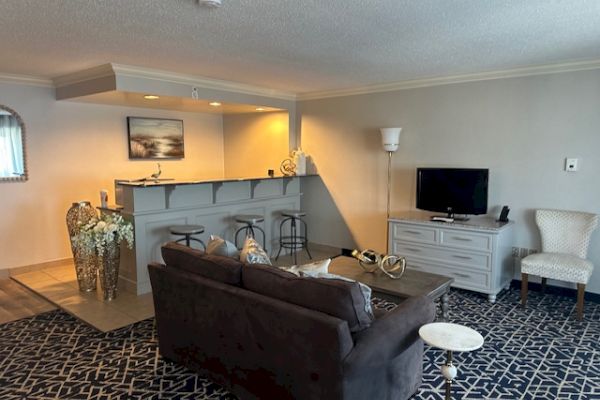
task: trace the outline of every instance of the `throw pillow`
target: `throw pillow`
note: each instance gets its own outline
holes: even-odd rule
[[[240,255],[240,261],[250,264],[259,264],[272,265],[269,257],[267,253],[253,237],[248,236],[245,241],[242,249]]]
[[[240,253],[234,244],[216,235],[211,235],[208,243],[206,247],[206,253],[210,255],[216,255],[230,257],[234,258],[239,259]]]
[[[372,291],[370,287],[360,282],[341,276],[333,274],[321,272],[301,271],[299,276],[325,279],[340,280],[348,282],[356,282],[359,286],[363,297],[365,302],[364,305],[365,312],[372,318],[374,318],[373,309],[372,310],[371,299]]]
[[[303,272],[308,274],[315,273],[313,274],[320,273],[328,273],[328,267],[332,259],[328,259],[300,265],[284,266],[278,267],[282,270],[295,274],[296,276],[300,276]]]

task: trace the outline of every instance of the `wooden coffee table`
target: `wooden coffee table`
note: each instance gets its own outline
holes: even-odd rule
[[[409,297],[423,295],[428,297],[440,305],[442,316],[446,321],[448,319],[450,286],[454,282],[453,278],[443,276],[414,270],[407,268],[402,278],[396,280],[390,278],[379,272],[370,273],[363,270],[356,259],[350,257],[340,256],[333,259],[329,267],[329,273],[335,274],[358,281],[365,284],[370,287],[376,296],[386,300],[398,303]]]

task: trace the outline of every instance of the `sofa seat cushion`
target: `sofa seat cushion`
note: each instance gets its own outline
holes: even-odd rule
[[[168,268],[177,268],[200,275],[206,278],[233,285],[241,286],[241,270],[243,265],[240,261],[233,258],[216,255],[208,255],[201,251],[173,242],[169,242],[163,246],[161,250],[163,259]]]
[[[307,308],[328,314],[346,321],[351,332],[357,332],[368,328],[374,317],[366,311],[367,307],[365,300],[358,282],[333,279],[323,279],[311,277],[299,277],[291,273],[283,271],[276,267],[259,264],[245,264],[242,270],[242,285],[248,290]]]

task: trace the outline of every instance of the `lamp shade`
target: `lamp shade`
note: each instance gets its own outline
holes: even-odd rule
[[[379,128],[382,136],[382,143],[384,150],[390,152],[394,152],[398,150],[400,135],[402,128],[398,127],[392,127],[388,128]]]

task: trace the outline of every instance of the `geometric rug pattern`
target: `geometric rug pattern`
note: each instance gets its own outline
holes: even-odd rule
[[[460,290],[452,290],[450,322],[460,323],[476,329],[484,336],[485,344],[481,349],[468,353],[454,353],[454,363],[458,368],[458,375],[453,387],[453,399],[600,399],[600,304],[586,302],[585,321],[579,322],[574,319],[575,300],[557,295],[530,292],[528,309],[519,307],[519,293],[516,288],[499,294],[496,304],[487,303],[486,296]],[[150,319],[107,333],[102,333],[61,311],[53,311],[0,326],[0,399],[103,399],[236,399],[223,388],[178,365],[163,361],[159,355],[154,320]],[[424,358],[424,377],[422,386],[413,399],[439,400],[444,398],[444,382],[438,367],[445,362],[445,352],[427,346]],[[394,305],[376,300],[375,305],[390,308]]]

